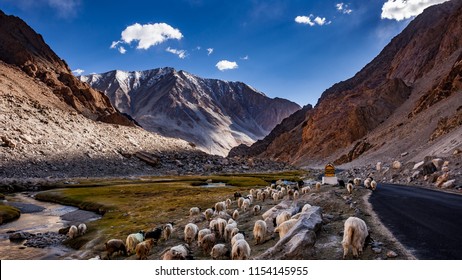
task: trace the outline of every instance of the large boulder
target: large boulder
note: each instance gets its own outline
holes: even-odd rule
[[[316,240],[316,232],[320,230],[322,223],[322,213],[321,208],[317,206],[313,206],[301,215],[297,223],[290,229],[288,233],[273,246],[263,253],[255,258],[263,260],[268,259],[312,259],[314,252],[314,247]]]

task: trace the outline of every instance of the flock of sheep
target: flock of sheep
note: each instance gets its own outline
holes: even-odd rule
[[[183,228],[184,238],[184,243],[166,249],[160,255],[162,260],[179,260],[192,259],[192,247],[197,246],[205,255],[210,255],[212,259],[224,259],[241,260],[250,259],[251,249],[243,231],[240,231],[238,222],[241,215],[245,213],[256,216],[261,213],[262,207],[257,203],[270,199],[276,202],[283,199],[297,200],[300,196],[311,191],[311,186],[302,187],[297,184],[287,185],[273,185],[259,189],[252,189],[245,196],[238,192],[234,193],[234,200],[229,198],[224,201],[216,202],[214,206],[203,211],[198,207],[192,207],[189,212],[190,219],[201,217],[209,223],[202,229],[192,221]],[[118,239],[108,240],[105,244],[108,259],[115,254],[129,255],[136,254],[138,259],[147,259],[154,245],[161,240],[167,241],[174,230],[174,223],[168,223],[147,232],[142,231],[128,235],[125,241]],[[273,237],[273,234],[279,234],[279,238],[283,238],[297,222],[301,214],[309,209],[311,205],[305,203],[300,213],[293,215],[287,211],[282,211],[271,221],[259,219],[255,223],[253,229],[253,238],[255,245],[259,244]],[[351,217],[345,221],[342,245],[344,250],[343,258],[347,257],[350,247],[354,257],[358,257],[362,252],[369,234],[366,224],[361,218]],[[338,184],[344,187],[351,194],[355,186],[361,186],[361,179],[357,178],[349,181],[347,185],[342,181]],[[378,184],[371,178],[367,178],[364,182],[364,187],[375,190]],[[268,225],[270,222],[275,230],[270,234]],[[322,184],[317,182],[313,187],[319,190]]]

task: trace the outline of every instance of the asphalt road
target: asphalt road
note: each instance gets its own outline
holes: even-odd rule
[[[452,194],[415,187],[398,185],[383,184],[379,184],[376,191],[372,193],[369,200],[382,222],[405,247],[409,249],[418,259],[445,260],[462,260],[462,195]]]

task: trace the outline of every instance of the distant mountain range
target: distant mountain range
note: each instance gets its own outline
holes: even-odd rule
[[[296,113],[287,119],[264,139],[248,147],[241,146],[232,150],[231,155],[249,155],[289,162],[301,166],[322,166],[328,162],[343,164],[354,161],[358,164],[369,164],[381,160],[390,160],[395,159],[420,161],[427,155],[447,155],[462,144],[462,1],[451,1],[430,7],[417,17],[383,49],[381,53],[352,78],[334,85],[323,93],[316,106]]]
[[[281,98],[270,98],[250,86],[240,82],[229,82],[213,79],[202,78],[183,71],[178,71],[172,68],[161,68],[152,70],[128,72],[117,70],[101,74],[96,74],[78,77],[80,80],[87,83],[94,88],[103,92],[108,96],[114,106],[121,112],[129,115],[145,129],[165,136],[180,138],[195,144],[199,148],[209,153],[226,156],[231,148],[240,144],[250,144],[266,136],[278,123],[301,108],[297,104]]]

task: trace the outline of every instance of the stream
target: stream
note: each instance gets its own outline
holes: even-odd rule
[[[6,196],[6,204],[13,206],[21,210],[21,214],[20,218],[12,222],[0,225],[0,260],[7,260],[9,259],[20,260],[61,259],[72,258],[76,251],[61,244],[48,246],[44,248],[28,247],[25,240],[17,242],[9,240],[10,234],[14,232],[24,232],[39,235],[49,233],[57,233],[59,229],[72,225],[76,225],[83,222],[88,222],[102,217],[92,212],[80,210],[75,207],[39,201],[33,198],[34,193],[17,193],[12,195]]]

